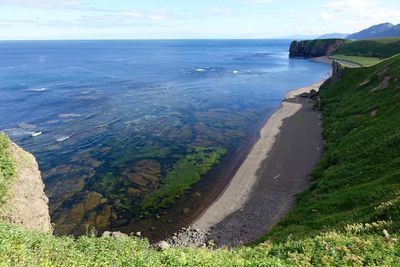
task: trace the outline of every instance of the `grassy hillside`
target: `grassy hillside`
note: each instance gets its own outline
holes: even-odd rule
[[[12,185],[13,179],[16,173],[16,169],[13,158],[8,151],[8,147],[10,142],[7,136],[1,133],[0,134],[0,208],[4,203],[6,199],[9,190]]]
[[[387,58],[400,53],[400,38],[384,38],[382,39],[363,40],[357,41],[348,41],[341,45],[339,49],[334,52],[334,55],[359,56],[368,57]]]
[[[381,60],[383,59],[374,57],[354,56],[350,56],[338,54],[334,54],[336,55],[331,55],[330,58],[333,59],[345,61],[357,64],[358,65],[364,67],[368,67],[379,63],[383,61]]]
[[[273,243],[267,242],[251,247],[239,247],[234,249],[186,248],[175,248],[157,251],[149,245],[148,241],[134,237],[116,239],[111,237],[105,238],[100,238],[85,236],[75,239],[71,237],[55,237],[49,234],[45,234],[28,231],[18,227],[5,224],[0,222],[0,266],[141,266],[235,266],[351,266],[370,265],[393,266],[400,261],[400,246],[396,239],[400,235],[383,234],[386,225],[384,223],[367,226],[352,226],[342,233],[332,231],[312,238],[305,238],[300,241],[290,240],[283,243]]]
[[[0,222],[0,266],[376,266],[397,266],[400,261],[400,124],[400,56],[396,56],[372,67],[346,70],[342,79],[335,84],[324,84],[321,90],[321,101],[324,118],[324,137],[326,141],[326,148],[322,160],[313,172],[314,182],[310,189],[299,195],[296,206],[283,221],[276,226],[264,239],[268,241],[256,245],[238,247],[233,249],[191,248],[175,248],[157,251],[146,240],[135,237],[118,238],[100,238],[85,236],[75,239],[71,237],[56,237],[52,235],[28,231],[16,226]],[[9,166],[7,153],[1,153],[2,166]]]
[[[299,239],[317,234],[327,229],[344,229],[345,225],[352,223],[364,223],[382,220],[390,222],[388,226],[393,231],[398,231],[400,227],[400,55],[369,68],[351,69],[346,70],[342,79],[334,85],[326,83],[321,89],[321,102],[324,120],[324,138],[326,142],[326,149],[321,161],[312,174],[314,182],[311,188],[299,195],[296,206],[283,221],[278,224],[266,237],[276,241],[283,241],[290,235],[294,238]]]

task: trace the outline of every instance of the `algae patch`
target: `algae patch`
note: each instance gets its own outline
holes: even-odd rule
[[[183,194],[185,190],[190,189],[192,185],[200,181],[201,177],[205,174],[214,166],[218,163],[223,155],[227,153],[226,149],[222,148],[215,148],[213,149],[200,147],[196,147],[187,155],[176,163],[171,171],[169,171],[158,189],[155,190],[145,196],[140,205],[142,210],[152,209],[154,210],[168,207],[174,204],[174,199],[179,197]]]

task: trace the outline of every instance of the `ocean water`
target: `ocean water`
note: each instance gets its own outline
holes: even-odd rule
[[[58,232],[78,234],[88,230],[88,224],[104,229],[119,227],[137,222],[142,216],[139,207],[143,198],[158,188],[167,174],[177,161],[185,157],[194,147],[213,148],[224,148],[231,152],[238,148],[247,138],[249,129],[253,128],[276,108],[288,90],[311,84],[327,77],[330,66],[304,59],[288,59],[289,40],[160,40],[156,41],[36,41],[0,42],[0,131],[6,132],[11,139],[35,155],[38,159],[49,198],[52,218]]]

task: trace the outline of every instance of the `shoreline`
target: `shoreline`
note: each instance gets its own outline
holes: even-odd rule
[[[264,117],[257,121],[254,127],[249,128],[247,132],[248,137],[233,151],[230,152],[222,158],[221,162],[204,175],[200,181],[191,189],[187,190],[176,202],[173,207],[162,213],[162,218],[158,220],[154,217],[144,218],[133,225],[123,226],[112,229],[112,231],[120,231],[126,233],[135,233],[139,232],[153,243],[155,243],[169,238],[179,231],[188,227],[212,205],[225,190],[230,183],[232,178],[240,167],[244,161],[254,145],[260,137],[260,131],[274,111],[266,113]],[[187,214],[183,214],[183,209],[188,209],[191,211]],[[157,229],[161,231],[155,231],[152,228]]]
[[[210,232],[210,239],[216,240],[218,245],[232,245],[250,241],[255,238],[254,232],[266,232],[266,224],[270,228],[280,218],[286,214],[294,200],[294,194],[303,191],[308,185],[308,176],[315,164],[319,159],[322,150],[321,125],[318,112],[312,111],[312,104],[310,100],[297,96],[302,93],[318,89],[323,81],[311,85],[289,91],[278,109],[268,119],[260,131],[260,136],[251,148],[249,153],[220,195],[191,223],[191,227],[203,229]],[[248,228],[249,220],[255,220],[245,214],[247,210],[261,209],[267,207],[273,210],[275,206],[268,203],[255,203],[253,196],[264,190],[273,186],[276,180],[281,180],[281,174],[274,175],[271,181],[260,187],[264,180],[269,180],[264,176],[274,172],[276,168],[269,166],[268,170],[264,170],[267,162],[279,153],[279,144],[285,143],[284,136],[289,133],[288,139],[293,139],[294,131],[293,126],[306,131],[313,131],[313,138],[309,140],[311,144],[316,135],[320,137],[315,139],[316,144],[312,144],[313,154],[311,168],[308,166],[303,172],[299,186],[290,186],[293,181],[289,181],[289,186],[293,192],[286,196],[282,196],[281,201],[287,203],[282,207],[276,207],[273,218],[264,219],[259,222],[260,229],[246,230],[244,235],[239,234],[235,228]],[[310,121],[313,126],[306,129],[300,124],[287,121],[296,116]],[[285,162],[285,156],[279,160]],[[310,153],[308,148],[306,154]]]

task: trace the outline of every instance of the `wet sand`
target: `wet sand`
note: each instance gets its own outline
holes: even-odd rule
[[[260,137],[225,189],[216,200],[193,222],[191,226],[211,231],[209,238],[215,240],[218,245],[226,245],[231,246],[252,241],[258,238],[281,219],[293,205],[296,194],[306,189],[309,184],[308,176],[319,159],[322,151],[322,139],[321,135],[322,129],[319,113],[313,110],[313,104],[310,99],[298,97],[297,95],[318,88],[322,82],[310,86],[294,90],[288,93],[280,108],[270,117],[260,132]]]

